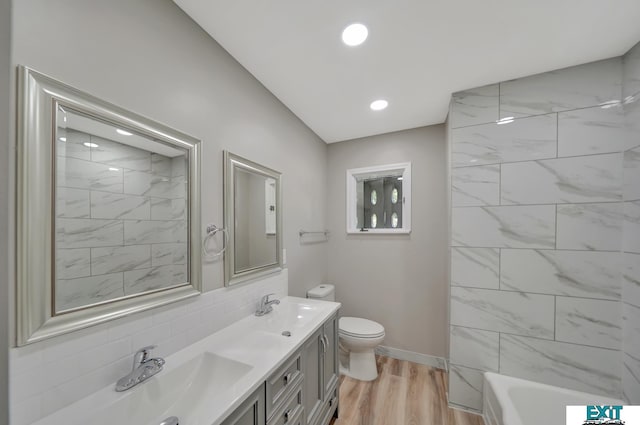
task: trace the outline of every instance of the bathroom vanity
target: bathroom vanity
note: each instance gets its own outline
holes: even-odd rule
[[[268,314],[261,317],[249,316],[166,358],[164,370],[146,381],[127,391],[119,393],[114,390],[115,383],[39,421],[37,425],[70,424],[90,424],[103,425],[118,423],[156,425],[173,416],[177,417],[180,425],[327,425],[338,410],[338,323],[339,303],[291,297],[286,297]]]

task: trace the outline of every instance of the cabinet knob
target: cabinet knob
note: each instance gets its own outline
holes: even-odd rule
[[[284,418],[284,422],[286,423],[290,420],[292,409],[287,409],[289,410],[285,411],[283,416]]]
[[[288,385],[291,381],[292,375],[291,373],[288,373],[284,375],[283,378],[284,385]]]

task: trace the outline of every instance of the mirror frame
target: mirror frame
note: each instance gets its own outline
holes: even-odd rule
[[[224,253],[224,282],[227,287],[235,285],[267,275],[279,272],[283,269],[282,246],[282,193],[281,173],[224,150],[223,155],[224,215],[224,225],[228,235],[228,244]],[[273,178],[276,182],[276,259],[274,263],[235,273],[235,185],[234,174],[238,168],[256,173],[269,178]]]
[[[16,224],[16,345],[21,346],[199,295],[201,290],[200,183],[200,141],[166,126],[99,99],[24,66],[18,66],[17,167]],[[105,122],[133,130],[166,145],[185,149],[189,163],[188,197],[188,237],[189,281],[185,285],[167,289],[161,289],[88,306],[58,315],[53,313],[55,218],[54,186],[55,182],[55,153],[56,111],[59,104]]]

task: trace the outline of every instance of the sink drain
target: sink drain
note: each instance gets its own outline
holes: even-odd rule
[[[283,330],[282,335],[286,337],[290,337],[291,336],[291,332],[289,331],[284,331]]]

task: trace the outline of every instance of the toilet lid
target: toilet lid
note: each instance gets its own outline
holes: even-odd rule
[[[384,335],[384,327],[378,323],[367,319],[352,317],[341,317],[339,320],[339,332],[344,335],[359,337],[363,337],[372,338]]]

